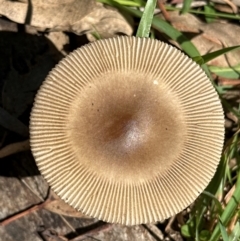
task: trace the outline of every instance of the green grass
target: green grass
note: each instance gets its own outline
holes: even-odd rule
[[[152,23],[154,11],[155,7],[156,9],[156,4],[157,0],[148,0],[146,4],[146,6],[142,15],[139,25],[136,35],[138,37],[149,37]]]
[[[238,15],[231,14],[218,12],[216,11],[210,11],[208,8],[208,11],[204,10],[199,10],[189,9],[189,11],[187,12],[199,15],[204,15],[205,17],[212,18],[221,18],[219,17],[227,19],[240,20],[240,16]],[[182,11],[180,10],[182,9],[171,6],[166,6],[167,11],[168,10],[175,11]]]
[[[184,52],[201,66],[210,78],[220,97],[225,111],[234,114],[238,122],[236,128],[227,133],[228,137],[225,142],[219,166],[215,175],[208,186],[195,202],[187,219],[181,229],[182,234],[185,240],[208,241],[216,241],[220,240],[227,241],[240,241],[240,204],[240,174],[239,170],[240,164],[240,157],[239,150],[240,144],[239,129],[240,107],[237,101],[233,103],[224,98],[229,91],[234,90],[235,86],[220,86],[213,81],[211,73],[225,78],[236,79],[240,79],[240,65],[222,68],[215,66],[208,66],[206,63],[210,60],[227,52],[232,51],[240,47],[240,45],[222,49],[200,57],[199,51],[187,37],[161,18],[153,16],[153,12],[156,5],[156,0],[148,0],[147,3],[141,0],[99,0],[102,2],[111,5],[132,16],[139,18],[137,37],[149,37],[154,38],[156,32],[162,32],[171,39],[177,42]],[[207,22],[211,22],[214,18],[240,19],[239,15],[220,13],[214,10],[213,5],[207,5],[201,10],[194,10],[190,8],[191,0],[185,0],[182,9],[177,9],[171,6],[166,6],[166,10],[187,12],[204,15]],[[140,11],[139,7],[145,6],[144,12]],[[231,167],[229,163],[234,160],[235,164]],[[227,199],[227,203],[223,204],[225,199]]]

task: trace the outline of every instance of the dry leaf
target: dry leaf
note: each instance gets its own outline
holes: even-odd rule
[[[1,31],[17,32],[18,31],[17,26],[17,24],[7,20],[3,19],[0,18],[0,31]]]
[[[205,23],[201,22],[200,20],[191,14],[187,13],[188,14],[181,15],[176,11],[169,12],[171,20],[172,25],[177,29],[182,32],[191,39],[194,45],[196,46],[200,53],[202,55],[227,47],[233,46],[240,45],[240,27],[236,25],[229,23],[219,23],[221,22]],[[240,50],[236,50],[226,54],[214,59],[207,64],[224,67],[236,65],[240,63]]]
[[[45,37],[51,41],[56,49],[63,55],[61,56],[66,56],[68,53],[64,50],[64,46],[68,45],[69,43],[69,37],[63,32],[50,32],[47,34],[45,34]]]
[[[45,204],[47,205],[44,205],[44,209],[45,209],[52,212],[56,213],[60,215],[62,215],[79,218],[90,219],[92,218],[90,217],[85,215],[79,211],[78,211],[66,203],[62,200],[52,191],[51,192],[51,196],[55,199],[52,201]]]
[[[132,35],[133,31],[133,29],[130,23],[133,23],[132,19],[130,19],[126,20],[116,9],[109,7],[108,8],[104,7],[100,4],[98,4],[98,8],[93,12],[86,16],[82,21],[88,24],[90,29],[92,24],[93,28],[94,28],[93,32],[95,32],[99,34],[101,38],[105,39],[106,38],[114,37],[116,35]],[[87,34],[88,40],[92,41],[96,40],[94,36],[91,32]],[[100,19],[101,20],[96,23],[91,23],[93,19]],[[73,32],[77,32],[76,30]]]
[[[215,3],[226,4],[226,0],[210,0]],[[231,0],[232,4],[237,5],[235,6],[240,6],[240,0]]]
[[[214,9],[219,11],[222,12],[228,13],[232,14],[233,12],[233,8],[226,4],[221,4],[215,3],[214,5]]]
[[[112,37],[118,33],[122,33],[127,35],[131,35],[133,31],[131,26],[124,16],[114,9],[104,7],[102,3],[97,3],[93,0],[31,0],[29,5],[27,0],[10,1],[8,0],[0,0],[0,14],[18,23],[30,25],[36,27],[40,30],[61,31],[66,31],[73,32],[79,35],[96,32],[103,37]],[[91,41],[95,39],[90,36]]]
[[[48,29],[70,30],[71,26],[76,23],[92,11],[95,7],[95,1],[91,0],[80,0],[82,1],[74,0],[30,0],[32,1],[24,0],[13,1],[5,0],[0,0],[0,13],[15,22],[23,24],[28,24],[36,27]]]

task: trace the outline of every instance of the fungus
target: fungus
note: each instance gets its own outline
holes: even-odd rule
[[[131,225],[152,222],[165,219],[179,212],[191,204],[206,187],[214,174],[220,158],[224,136],[224,119],[221,105],[217,93],[201,68],[177,49],[162,42],[155,40],[130,37],[120,37],[111,39],[100,40],[78,49],[61,61],[50,73],[42,85],[36,97],[30,120],[31,148],[39,169],[54,191],[64,200],[76,209],[90,216],[109,222]]]

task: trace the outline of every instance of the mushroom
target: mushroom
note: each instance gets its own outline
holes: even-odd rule
[[[109,222],[132,225],[163,220],[181,211],[194,201],[205,188],[213,177],[220,158],[224,137],[224,119],[222,107],[217,94],[211,83],[201,68],[189,58],[175,48],[157,40],[124,36],[110,39],[100,40],[78,49],[61,61],[50,73],[37,93],[30,120],[31,148],[39,169],[52,188],[64,201],[85,214]]]

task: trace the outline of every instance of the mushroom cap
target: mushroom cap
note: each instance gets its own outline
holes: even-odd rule
[[[42,85],[36,97],[30,120],[31,148],[39,169],[54,191],[64,200],[76,209],[90,216],[109,222],[132,225],[163,220],[179,212],[191,204],[206,187],[213,176],[220,159],[224,137],[224,119],[222,107],[217,94],[211,83],[201,68],[189,58],[177,49],[157,40],[131,37],[120,37],[111,39],[100,40],[78,49],[61,61],[50,73]]]

